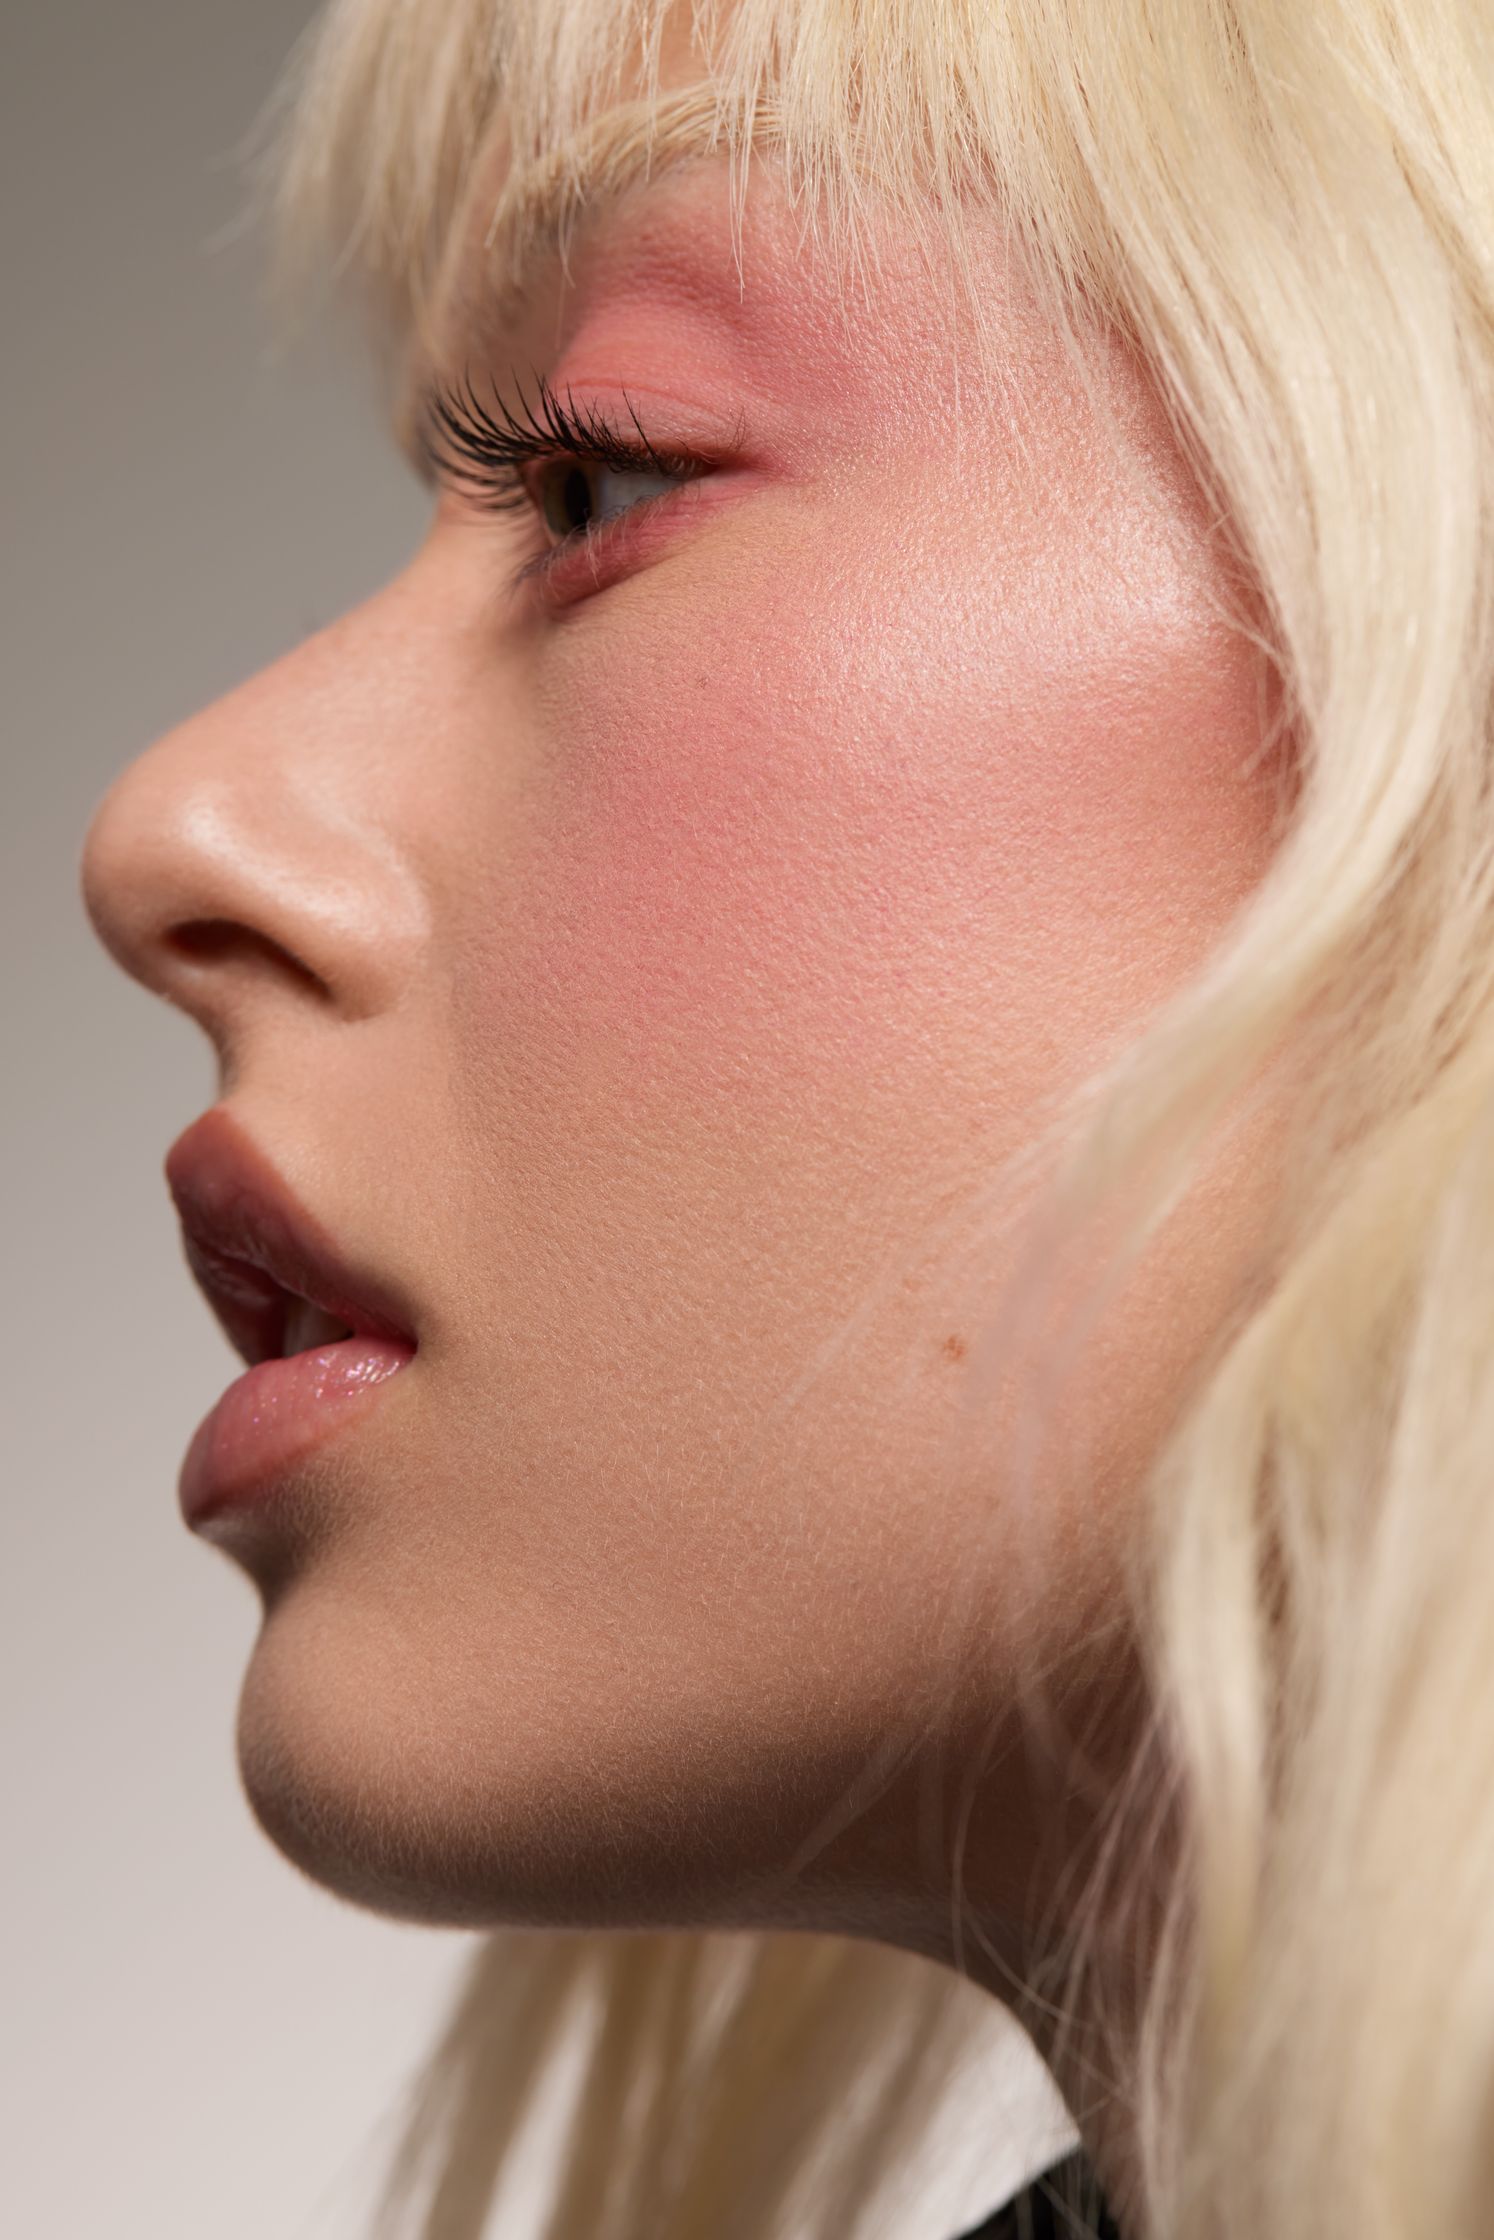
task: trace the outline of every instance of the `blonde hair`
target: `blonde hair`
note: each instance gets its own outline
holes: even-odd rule
[[[1466,0],[694,0],[701,78],[677,94],[630,75],[656,48],[668,0],[336,0],[297,59],[276,168],[292,228],[356,270],[396,346],[422,331],[484,148],[507,136],[515,240],[563,203],[694,150],[726,153],[740,191],[752,148],[772,144],[805,208],[855,263],[868,188],[941,236],[979,310],[961,208],[998,204],[1073,348],[1110,320],[1147,359],[1184,451],[1255,587],[1298,781],[1270,869],[1203,968],[1054,1119],[1044,1213],[993,1330],[1035,1323],[1061,1239],[1105,1205],[1126,1207],[1121,1246],[1086,1314],[1099,1313],[1182,1194],[1221,1122],[1247,1108],[1289,1044],[1299,1057],[1278,1250],[1152,1461],[1126,1593],[1150,1716],[1098,1867],[1074,1903],[1070,2005],[1101,1913],[1156,1904],[1161,1924],[1123,2059],[1140,2163],[1128,2220],[1151,2240],[1494,2234],[1494,774],[1491,770],[1494,372],[1494,16]],[[872,2183],[958,2064],[974,1997],[958,1973],[849,1939],[506,1933],[493,1936],[415,2099],[389,2197],[408,2203],[429,2164],[426,2240],[473,2240],[535,2084],[583,1993],[600,2015],[548,2240],[758,2240],[859,2231]],[[1129,1816],[1161,1789],[1182,1815],[1176,1858],[1138,1844]],[[1034,1383],[1029,1469],[1059,1371]]]

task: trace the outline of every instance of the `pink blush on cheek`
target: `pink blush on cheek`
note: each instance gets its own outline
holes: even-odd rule
[[[1217,933],[1221,894],[1243,894],[1265,864],[1270,790],[1239,779],[1254,742],[1257,677],[1248,657],[1206,631],[1162,630],[1142,615],[1135,645],[1111,639],[1105,675],[1052,665],[1051,646],[1036,639],[975,663],[934,657],[947,609],[936,580],[891,636],[842,626],[821,585],[795,582],[789,554],[771,585],[738,568],[734,598],[671,595],[671,629],[646,631],[618,605],[597,628],[564,698],[570,718],[557,789],[535,834],[533,917],[543,928],[543,979],[578,1047],[590,1042],[640,1084],[662,1068],[728,1100],[765,1079],[875,1096],[938,1071],[940,1035],[990,1059],[1073,1037],[1077,1055],[1166,989]]]
[[[814,909],[815,886],[796,867],[791,834],[775,849],[772,830],[783,809],[764,780],[752,781],[752,733],[736,739],[717,723],[711,763],[680,764],[673,754],[614,758],[598,795],[556,840],[562,853],[554,871],[564,890],[564,924],[550,924],[549,964],[565,980],[565,1007],[589,1032],[645,1066],[665,1047],[691,1045],[696,1062],[724,1056],[732,1024],[762,1013],[782,1025],[795,952],[804,975],[807,917]]]

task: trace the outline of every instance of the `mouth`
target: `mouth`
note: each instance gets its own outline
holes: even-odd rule
[[[346,1259],[326,1231],[293,1196],[277,1173],[225,1108],[213,1107],[175,1142],[166,1160],[166,1178],[181,1221],[184,1252],[193,1277],[237,1354],[250,1366],[364,1336],[400,1341],[413,1351],[417,1342],[407,1314],[384,1281]]]
[[[317,1300],[277,1279],[263,1266],[223,1251],[183,1219],[183,1242],[188,1265],[211,1310],[241,1358],[250,1366],[342,1340],[355,1334],[389,1334],[371,1318],[336,1314]]]

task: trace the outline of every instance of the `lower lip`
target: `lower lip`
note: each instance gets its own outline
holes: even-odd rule
[[[178,1492],[183,1519],[193,1528],[229,1507],[241,1507],[259,1498],[274,1481],[372,1404],[378,1388],[412,1359],[415,1348],[407,1342],[363,1335],[254,1365],[232,1383],[194,1433],[179,1473]]]

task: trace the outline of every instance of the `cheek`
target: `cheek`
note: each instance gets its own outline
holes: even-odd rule
[[[1159,542],[1140,578],[1080,538],[990,554],[978,576],[950,552],[888,548],[840,565],[830,540],[772,536],[719,573],[662,563],[545,639],[541,668],[515,692],[524,734],[490,757],[502,794],[463,838],[452,1042],[458,1110],[449,1187],[463,1217],[461,1369],[478,1425],[501,1361],[502,1467],[549,1489],[533,1516],[543,1576],[561,1478],[582,1489],[624,1478],[614,1500],[583,1499],[569,1547],[603,1548],[604,1583],[659,1581],[657,1509],[664,1480],[681,1495],[671,1560],[761,1582],[769,1604],[788,1595],[801,1516],[847,1517],[843,1563],[868,1566],[868,1593],[901,1578],[911,1625],[922,1608],[908,1581],[940,1572],[932,1458],[965,1382],[963,1341],[981,1301],[921,1279],[890,1295],[843,1355],[825,1349],[867,1290],[1031,1137],[1044,1105],[1114,1049],[1211,946],[1266,864],[1275,794],[1267,771],[1246,775],[1260,738],[1256,666]],[[1197,1315],[1175,1315],[1197,1261],[1223,1298],[1234,1276],[1215,1210],[1156,1264],[1152,1289],[1112,1333],[1096,1436],[1116,1452],[1168,1404]],[[772,1492],[713,1511],[714,1544],[702,1543],[689,1494],[750,1447]],[[809,1363],[824,1368],[811,1410],[770,1432]],[[754,1572],[741,1543],[757,1532],[773,1552]]]
[[[1074,1076],[1199,960],[1266,866],[1274,797],[1269,770],[1249,771],[1261,731],[1258,665],[1164,552],[1148,554],[1143,597],[1108,552],[1061,539],[957,573],[953,555],[889,550],[841,574],[818,544],[737,568],[731,587],[670,588],[668,627],[644,619],[650,598],[665,608],[664,572],[629,587],[551,647],[538,704],[546,776],[497,849],[482,918],[494,945],[471,997],[505,1061],[606,1082],[614,1121],[643,1104],[685,1127],[754,1122],[802,1141],[808,1103],[846,1142],[904,1140],[929,1155]]]

